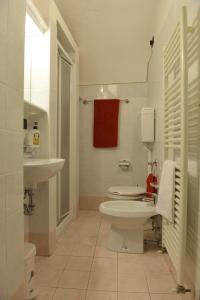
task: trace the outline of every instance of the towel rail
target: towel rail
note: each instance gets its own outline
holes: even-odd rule
[[[95,102],[93,101],[95,100],[90,100],[84,99],[80,97],[79,96],[79,101],[83,103],[83,104],[87,104]],[[130,101],[129,99],[122,99],[124,100],[120,100],[120,102],[127,103],[127,104],[131,102]]]
[[[187,8],[183,6],[181,20],[176,27],[166,48],[164,55],[164,78],[165,82],[164,119],[164,147],[165,159],[177,160],[177,166],[175,172],[174,210],[173,214],[174,216],[173,222],[169,222],[163,218],[163,238],[162,242],[170,257],[176,271],[177,285],[177,292],[185,292],[184,283],[184,267],[186,247],[187,193],[187,110],[188,72],[187,68],[188,48],[187,38],[188,34],[187,17]]]

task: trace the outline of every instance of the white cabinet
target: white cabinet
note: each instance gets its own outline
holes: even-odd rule
[[[29,33],[26,27],[25,47],[24,77],[24,100],[37,106],[45,110],[48,110],[49,98],[49,91],[50,85],[49,81],[50,73],[50,36],[48,31],[44,33],[34,29],[33,33],[33,24]],[[30,27],[31,21],[29,16],[28,23]]]

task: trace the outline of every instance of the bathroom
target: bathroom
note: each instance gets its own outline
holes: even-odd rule
[[[0,232],[0,300],[21,300],[25,299],[50,300],[68,299],[73,300],[183,300],[200,299],[200,255],[199,232],[200,228],[199,157],[199,115],[200,41],[199,37],[200,15],[200,0],[112,0],[108,1],[38,0],[0,0]],[[165,177],[167,164],[174,176]]]

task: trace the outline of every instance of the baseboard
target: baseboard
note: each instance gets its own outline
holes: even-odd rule
[[[12,300],[25,300],[25,286],[24,281],[15,292],[11,298],[9,299]]]
[[[79,200],[79,209],[82,210],[98,210],[101,203],[109,200],[105,197],[94,196],[90,196],[88,197],[80,197]]]

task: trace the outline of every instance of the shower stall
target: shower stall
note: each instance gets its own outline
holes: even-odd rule
[[[65,159],[65,164],[62,170],[58,176],[57,185],[57,226],[70,214],[70,186],[69,182],[70,178],[69,169],[70,159],[69,161],[70,143],[70,101],[71,71],[72,65],[65,52],[61,47],[58,47],[58,58],[57,62],[58,66],[58,80],[57,85],[58,83],[57,119],[57,157]]]

